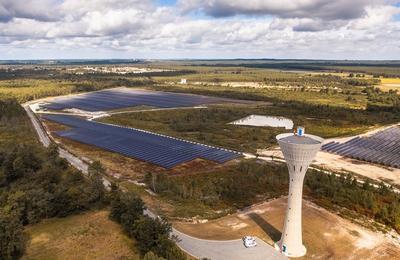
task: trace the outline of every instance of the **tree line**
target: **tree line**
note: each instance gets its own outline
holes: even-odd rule
[[[144,180],[152,190],[163,196],[176,201],[195,201],[203,203],[216,209],[221,203],[239,209],[250,205],[258,201],[286,195],[288,190],[288,175],[286,165],[266,163],[255,160],[243,161],[237,166],[232,166],[227,170],[188,176],[171,176],[164,174],[147,174]],[[363,184],[358,183],[355,178],[350,175],[330,175],[313,170],[309,170],[305,179],[305,195],[320,205],[326,207],[340,206],[371,218],[400,232],[400,195],[396,193],[390,188],[382,184],[376,187],[367,182]]]
[[[363,92],[367,95],[368,99],[368,103],[367,110],[372,111],[382,111],[393,112],[399,114],[400,112],[400,96],[397,90],[390,90],[387,92],[385,92],[378,88],[371,87],[367,87]]]
[[[29,136],[29,140],[36,140],[32,129],[25,126],[29,123],[21,106],[14,100],[0,100],[0,109],[1,113],[0,128],[7,132],[7,142],[0,142],[0,260],[18,259],[23,255],[27,239],[23,226],[37,223],[46,218],[63,217],[92,209],[111,207],[110,218],[120,223],[127,234],[136,239],[137,245],[145,259],[186,259],[185,255],[177,248],[174,241],[170,239],[171,226],[166,220],[156,219],[155,220],[143,215],[144,203],[137,195],[130,193],[125,194],[115,188],[110,192],[106,191],[103,185],[102,178],[106,171],[100,162],[94,162],[89,166],[87,178],[79,171],[71,167],[66,160],[59,157],[57,145],[52,145],[48,148],[44,148],[35,141],[25,142],[19,139],[15,133],[22,131]]]
[[[89,179],[84,178],[81,172],[71,168],[65,160],[58,157],[57,148],[51,147],[45,150],[33,145],[17,144],[13,147],[2,148],[0,152],[0,259],[15,259],[23,254],[26,238],[23,232],[23,226],[37,223],[44,218],[63,217],[83,211],[101,205],[104,200],[104,191],[100,176],[93,176]]]
[[[144,203],[140,197],[136,194],[131,192],[122,192],[114,185],[111,192],[110,209],[111,207],[110,218],[113,220],[121,224],[122,228],[128,235],[136,240],[138,248],[145,259],[156,259],[179,260],[187,259],[185,255],[175,244],[176,238],[170,239],[172,229],[171,225],[166,219],[158,218],[154,219],[143,214],[145,207]]]

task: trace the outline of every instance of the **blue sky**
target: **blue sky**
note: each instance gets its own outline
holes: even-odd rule
[[[152,59],[185,58],[304,58],[327,59],[400,59],[400,2],[389,0],[312,0],[308,1],[296,0],[212,0],[93,0],[89,1],[73,0],[0,0],[0,59],[106,58],[148,58]]]
[[[176,4],[176,0],[157,0],[158,4],[162,6],[172,6]]]

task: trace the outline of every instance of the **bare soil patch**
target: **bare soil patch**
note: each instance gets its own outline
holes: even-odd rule
[[[307,249],[307,255],[300,259],[396,259],[400,252],[399,241],[392,238],[391,240],[388,235],[373,232],[338,216],[308,201],[304,201],[303,206],[303,241]],[[286,207],[286,198],[281,198],[258,205],[232,215],[200,224],[195,224],[179,222],[175,222],[174,225],[178,230],[199,238],[223,240],[228,239],[237,239],[247,235],[255,235],[272,245],[276,241],[280,239]]]

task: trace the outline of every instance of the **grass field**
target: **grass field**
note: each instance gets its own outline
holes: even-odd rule
[[[19,102],[23,102],[39,98],[50,96],[56,96],[69,94],[74,92],[74,86],[71,82],[67,82],[52,80],[23,79],[19,79],[17,80],[6,80],[0,81],[0,96],[15,97]]]
[[[78,260],[85,259],[140,259],[138,252],[136,251],[134,242],[123,233],[119,225],[108,219],[109,211],[94,211],[68,217],[64,218],[58,218],[45,220],[38,224],[28,227],[26,230],[30,237],[27,246],[26,252],[22,259],[41,259],[45,260],[60,259],[74,259]]]
[[[155,85],[150,88],[155,90],[176,92],[198,94],[215,96],[251,100],[273,102],[283,102],[292,101],[303,102],[311,104],[329,105],[334,106],[341,107],[362,109],[366,107],[367,101],[366,96],[361,94],[361,89],[356,90],[354,95],[351,95],[352,99],[348,99],[349,95],[331,92],[332,93],[309,92],[305,92],[293,90],[283,90],[275,88],[259,88],[237,87],[233,88],[229,86],[213,85],[189,85],[183,86],[169,85],[163,84],[165,85]]]

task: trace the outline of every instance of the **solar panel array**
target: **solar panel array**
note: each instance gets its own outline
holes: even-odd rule
[[[356,137],[344,143],[332,142],[326,144],[322,146],[322,150],[332,153],[338,154],[343,156],[361,160],[376,163],[393,167],[400,168],[400,126],[394,126],[369,136],[363,137]]]
[[[240,157],[240,153],[220,148],[213,147],[166,136],[152,133],[142,130],[112,125],[89,121],[72,116],[64,115],[44,115],[43,118],[71,127],[69,130],[55,132],[58,136],[63,137],[86,144],[93,145],[97,147],[133,158],[152,163],[168,169],[182,163],[191,161],[197,158],[201,158],[221,163]]]
[[[204,104],[227,102],[232,102],[233,100],[228,99],[188,94],[165,92],[123,88],[117,88],[108,90],[93,92],[75,96],[54,98],[50,103],[41,105],[41,107],[53,110],[59,110],[75,108],[78,109],[92,112],[97,111],[105,111],[136,106],[148,106],[161,108],[184,107],[196,106]]]

